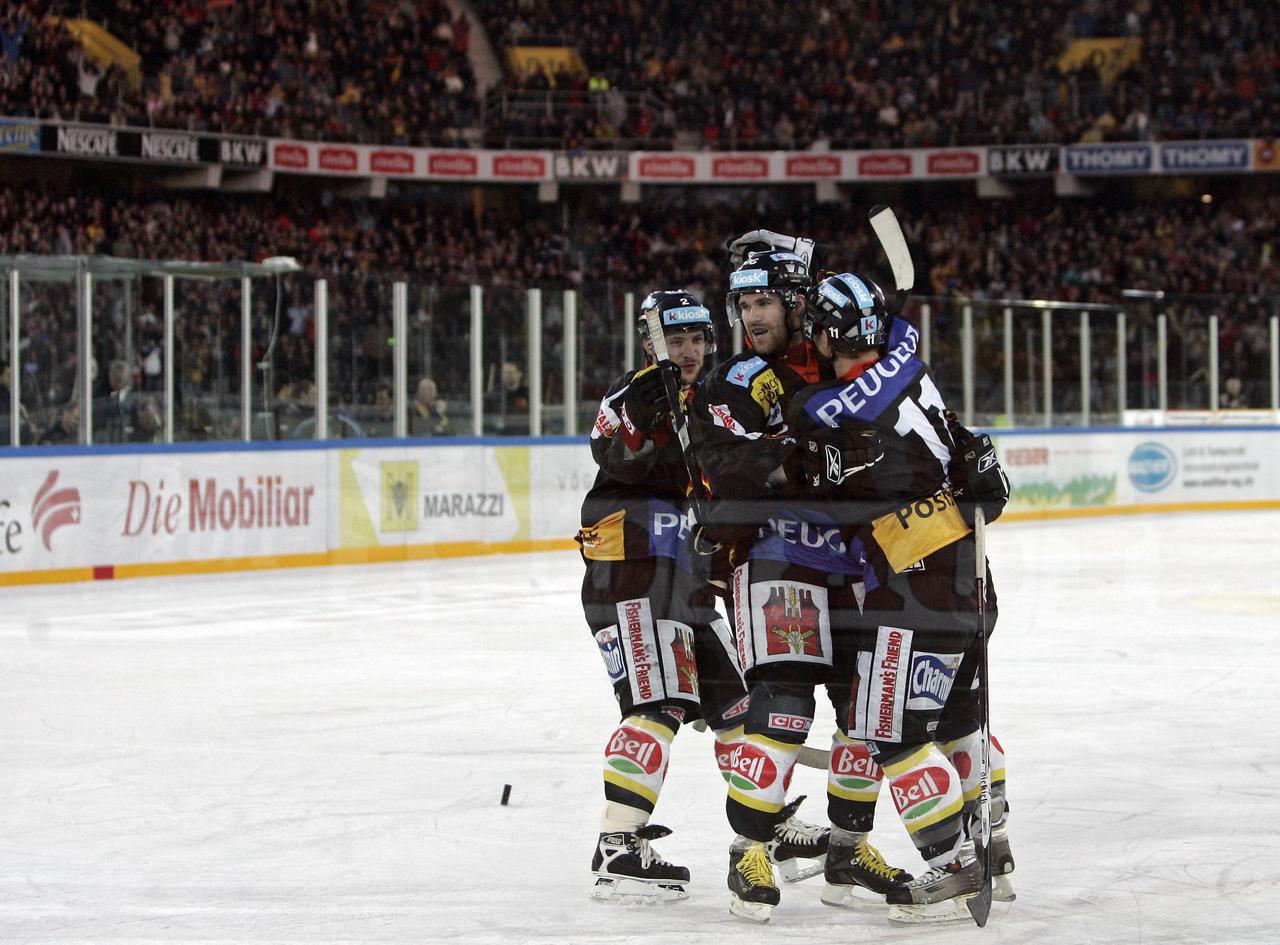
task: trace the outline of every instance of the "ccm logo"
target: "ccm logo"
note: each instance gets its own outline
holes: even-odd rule
[[[805,717],[779,713],[769,713],[768,724],[770,728],[788,731],[807,733],[811,726],[812,720]]]

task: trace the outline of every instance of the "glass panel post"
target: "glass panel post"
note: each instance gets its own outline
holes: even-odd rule
[[[542,436],[542,401],[543,397],[542,382],[542,289],[534,287],[527,290],[527,328],[528,372],[527,376],[528,398],[528,423],[530,436]]]
[[[1209,397],[1209,409],[1217,412],[1219,405],[1219,359],[1218,316],[1215,312],[1208,317]]]
[[[1052,381],[1053,377],[1052,364],[1052,315],[1050,309],[1043,309],[1041,318],[1042,324],[1043,413],[1043,426],[1050,427],[1053,423]]]
[[[637,370],[636,350],[637,352],[635,325],[635,296],[634,292],[629,291],[624,294],[623,312],[624,364],[625,370]]]
[[[1157,373],[1158,395],[1158,408],[1162,413],[1168,410],[1168,363],[1167,340],[1167,315],[1162,313],[1157,316]]]
[[[402,281],[393,282],[392,305],[393,411],[393,436],[398,439],[406,438],[407,434],[407,388],[408,382],[407,359],[408,346],[407,327],[407,284]]]
[[[174,443],[175,367],[175,311],[174,294],[175,280],[173,276],[166,274],[162,278],[163,359],[164,407],[164,443]]]
[[[964,425],[972,427],[974,423],[974,346],[972,305],[967,303],[962,307],[961,341],[961,359],[962,397]]]
[[[1004,410],[1008,425],[1016,426],[1015,415],[1014,386],[1014,352],[1013,329],[1013,312],[1012,307],[1006,306],[1003,311],[1003,348],[1004,356],[1003,373],[1004,395]]]
[[[20,273],[16,267],[9,274],[9,306],[8,347],[11,379],[9,403],[0,408],[8,411],[10,416],[10,445],[17,446],[21,444],[21,393],[20,388],[24,366],[19,359],[20,319]]]
[[[318,440],[327,439],[328,434],[328,284],[326,279],[317,279],[314,286],[315,350],[315,396],[316,410],[315,415],[314,438]]]
[[[573,289],[564,290],[562,315],[563,323],[563,390],[564,434],[572,436],[577,434],[577,406],[578,402],[576,382],[578,377],[577,362],[577,294]]]
[[[1081,311],[1079,315],[1080,398],[1081,426],[1089,426],[1091,414],[1091,337],[1088,311]]]
[[[483,435],[484,409],[483,331],[483,316],[484,306],[483,287],[473,284],[470,288],[470,387],[472,407],[472,434],[477,437]]]
[[[1123,418],[1127,405],[1127,376],[1126,319],[1125,312],[1121,310],[1116,313],[1116,323],[1117,345],[1116,355],[1117,367],[1117,413],[1118,423],[1123,424]]]
[[[240,408],[241,440],[247,442],[251,440],[252,424],[252,302],[252,292],[251,279],[245,275],[241,280],[241,359]]]

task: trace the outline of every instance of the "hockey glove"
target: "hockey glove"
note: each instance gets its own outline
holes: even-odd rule
[[[884,452],[879,432],[873,426],[820,429],[796,438],[800,481],[805,492],[820,498],[866,498],[875,494],[874,472],[876,464],[883,460]]]
[[[727,246],[733,268],[741,266],[747,254],[751,252],[765,252],[770,250],[792,252],[802,257],[811,269],[816,246],[815,241],[811,239],[786,235],[763,229],[756,229],[743,234],[730,241]]]
[[[1002,512],[1009,497],[1010,489],[1008,479],[999,462],[990,436],[984,433],[977,435],[962,425],[953,411],[947,411],[945,416],[951,436],[955,444],[948,470],[954,497],[963,516],[969,525],[973,526],[975,505],[981,507],[987,522],[994,522]]]
[[[622,425],[628,445],[638,448],[661,415],[668,411],[664,375],[671,377],[678,388],[680,381],[680,368],[671,361],[663,361],[657,365],[649,365],[636,372],[622,397]]]

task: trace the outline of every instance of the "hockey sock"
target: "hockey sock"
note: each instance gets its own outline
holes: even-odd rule
[[[643,825],[654,809],[665,777],[675,730],[667,725],[645,716],[633,714],[626,717],[608,740],[604,754],[603,777],[607,804],[602,823],[605,832],[627,828],[610,824],[634,821],[639,814],[644,815],[635,826]],[[623,812],[620,808],[625,808],[637,813]]]
[[[981,732],[976,730],[957,739],[939,744],[942,750],[960,777],[966,829],[973,821],[981,791]]]
[[[869,833],[873,826],[876,802],[878,798],[884,771],[871,756],[867,743],[837,731],[833,736],[829,762],[827,787],[829,820],[834,827],[857,833]]]
[[[785,804],[786,793],[801,745],[781,742],[760,734],[748,734],[730,748],[728,755],[728,798],[726,808],[730,825],[737,833],[754,840],[765,842],[773,839],[779,812]]]
[[[1006,761],[1004,751],[998,740],[992,735],[990,739],[989,757],[991,766],[991,818],[993,826],[1003,825],[1007,818]]]
[[[934,743],[929,743],[883,764],[891,796],[911,839],[925,861],[931,866],[943,866],[956,859],[962,842],[962,800],[959,774]]]

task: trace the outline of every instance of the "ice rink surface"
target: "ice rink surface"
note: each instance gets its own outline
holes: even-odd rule
[[[1239,512],[994,525],[988,545],[1002,610],[992,652],[994,728],[1008,751],[1017,903],[997,907],[988,927],[893,928],[876,908],[852,913],[820,904],[821,879],[786,887],[772,924],[756,927],[729,917],[725,886],[728,834],[709,735],[681,733],[656,818],[676,831],[658,849],[693,870],[690,900],[665,906],[625,907],[587,900],[590,861],[601,803],[600,756],[617,717],[602,663],[577,604],[582,565],[574,552],[0,590],[0,943],[154,943],[720,943],[993,942],[1016,943],[1259,943],[1280,942],[1280,513]],[[919,863],[884,795],[875,840],[891,861],[912,869]],[[801,815],[824,819],[823,775],[800,768],[795,785],[810,796]],[[498,805],[503,783],[514,785],[509,807]]]

